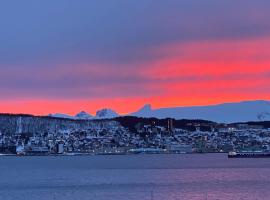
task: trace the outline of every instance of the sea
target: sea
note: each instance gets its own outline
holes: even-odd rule
[[[270,200],[270,158],[227,158],[227,154],[219,154],[176,154],[172,155],[164,154],[146,155],[148,154],[134,155],[109,155],[87,156],[0,156],[0,199],[7,200],[256,200]]]

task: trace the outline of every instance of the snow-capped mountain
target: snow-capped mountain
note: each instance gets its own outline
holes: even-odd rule
[[[81,112],[75,115],[74,118],[77,119],[83,119],[84,120],[93,119],[93,116],[84,111],[81,111]]]
[[[102,109],[97,111],[96,114],[96,116],[92,116],[92,115],[84,111],[82,111],[74,116],[69,116],[71,115],[57,113],[55,114],[50,114],[47,116],[54,117],[62,118],[75,119],[89,120],[94,119],[109,119],[114,118],[120,116],[119,114],[112,110],[105,108],[107,109]]]
[[[118,117],[119,115],[119,114],[115,112],[115,111],[111,109],[106,108],[104,109],[98,110],[96,113],[96,114],[95,118],[99,119],[103,119],[107,118],[106,119]]]
[[[47,116],[59,118],[73,119],[75,117],[66,114],[56,113],[54,114],[50,114]]]
[[[209,120],[217,122],[227,123],[238,122],[253,121],[270,120],[270,101],[256,100],[258,101],[246,101],[235,103],[227,103],[215,105],[205,106],[180,107],[153,109],[152,109],[150,104],[146,105],[138,111],[129,115],[143,117],[169,118],[182,119],[200,119]]]
[[[162,119],[163,118],[188,119],[201,119],[224,123],[242,122],[251,121],[270,121],[270,101],[258,100],[256,101],[246,101],[234,103],[227,103],[215,105],[205,106],[178,107],[166,108],[152,109],[150,104],[147,104],[140,109],[136,112],[129,114],[130,116],[145,117],[145,118],[154,117]],[[114,111],[110,109],[105,108],[97,111],[95,117],[83,111],[74,116],[59,113],[55,114],[50,114],[49,116],[62,118],[77,119],[109,119],[121,116]]]
[[[151,104],[145,104],[143,107],[136,112],[131,115],[146,117],[152,117],[152,109]]]

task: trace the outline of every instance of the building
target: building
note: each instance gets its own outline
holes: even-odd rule
[[[173,121],[173,119],[169,118],[167,122],[167,129],[170,134],[173,134],[174,130]]]
[[[57,146],[57,153],[60,154],[64,153],[64,144],[62,143],[58,143]]]

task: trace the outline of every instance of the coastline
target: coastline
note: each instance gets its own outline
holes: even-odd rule
[[[126,155],[124,156],[142,155],[195,155],[214,154],[226,154],[229,152],[207,152],[197,153],[199,152],[183,153],[147,153],[143,152],[145,153],[99,153],[95,154],[91,153],[75,153],[57,154],[26,154],[22,155],[18,154],[0,154],[0,158],[2,156],[7,157],[11,156],[12,157],[36,157],[34,156],[41,157],[67,157],[72,156],[70,157],[79,156],[117,156],[121,156]]]

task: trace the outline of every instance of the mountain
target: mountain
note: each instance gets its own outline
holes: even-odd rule
[[[161,119],[165,118],[186,119],[200,119],[224,123],[244,122],[249,121],[270,121],[270,102],[262,100],[258,100],[254,101],[246,101],[234,103],[227,103],[215,105],[205,106],[178,107],[166,108],[152,109],[151,105],[147,104],[140,109],[136,112],[129,114],[130,116],[145,117],[143,118],[155,117]],[[51,114],[48,116],[55,117],[73,119],[109,119],[114,118],[120,116],[116,112],[110,109],[105,108],[97,111],[95,117],[83,111],[74,116],[74,117],[69,115],[57,113],[55,114]]]
[[[77,119],[83,119],[84,120],[93,119],[93,116],[84,111],[81,111],[81,112],[75,115],[74,118]]]
[[[109,119],[114,118],[120,116],[116,112],[110,109],[105,108],[105,109],[98,110],[96,113],[96,116],[93,116],[88,113],[84,111],[82,111],[74,116],[72,116],[64,114],[57,113],[55,114],[50,114],[47,116],[60,118],[77,119],[89,120],[92,119]]]
[[[144,117],[154,117],[162,119],[163,118],[188,119],[202,119],[207,120],[224,123],[242,122],[251,121],[257,121],[270,120],[270,102],[262,100],[258,100],[254,101],[246,101],[235,103],[227,103],[215,105],[205,106],[178,107],[168,108],[152,109],[150,104],[148,104],[136,112],[130,114],[131,116]]]
[[[52,117],[59,118],[74,119],[93,119],[93,116],[89,114],[84,111],[82,111],[74,116],[69,115],[65,114],[58,113],[54,114],[50,114],[47,116]]]
[[[66,114],[56,113],[54,114],[50,114],[47,116],[59,118],[73,119],[75,117]]]
[[[107,108],[99,110],[96,112],[96,114],[95,118],[100,119],[105,119],[105,118],[107,119],[114,118],[119,116],[119,114],[112,110]]]
[[[136,116],[140,115],[144,117],[151,117],[152,113],[152,109],[151,104],[145,104],[144,106],[135,113],[134,112],[135,116]]]

